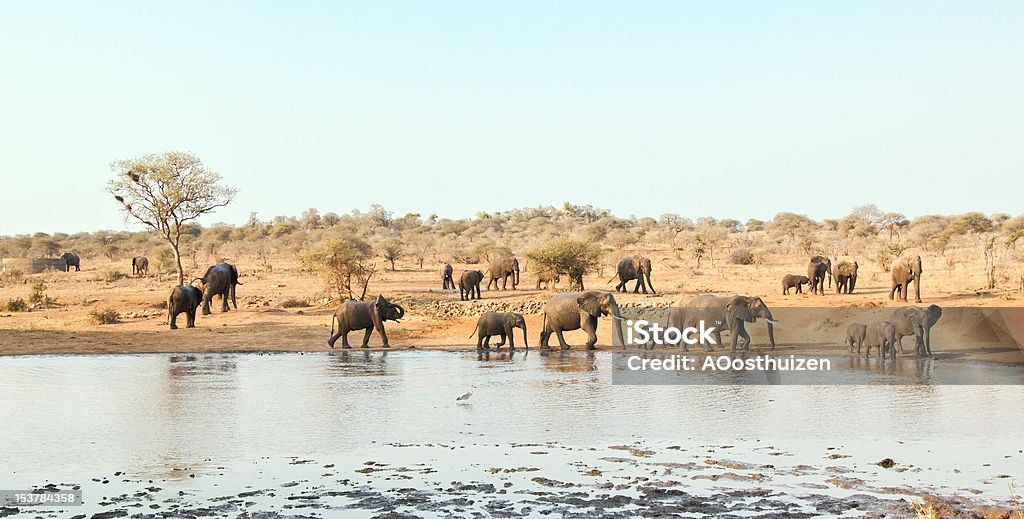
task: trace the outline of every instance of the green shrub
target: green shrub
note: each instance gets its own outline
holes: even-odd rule
[[[9,312],[23,312],[28,310],[29,306],[24,299],[20,298],[8,300],[5,306],[5,310]]]
[[[29,297],[29,302],[32,304],[37,304],[49,301],[45,294],[45,291],[47,287],[44,283],[40,281],[33,284],[31,288],[31,293]]]
[[[94,310],[89,313],[89,317],[93,324],[101,325],[118,323],[120,316],[116,310],[107,308],[109,309]]]

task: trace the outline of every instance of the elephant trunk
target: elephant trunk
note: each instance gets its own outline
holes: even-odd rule
[[[404,308],[401,305],[395,304],[392,305],[397,309],[398,313],[398,315],[396,319],[395,318],[396,321],[401,319],[404,318],[405,312]]]
[[[650,271],[649,270],[644,273],[647,281],[647,286],[651,289],[652,293],[656,294],[656,291],[652,284],[650,275]]]
[[[915,288],[915,294],[916,302],[918,303],[922,302],[921,295],[921,273],[922,272],[918,271],[915,276],[914,282]]]
[[[613,333],[614,331],[613,345],[614,347],[614,338],[617,338],[622,347],[626,348],[625,336],[623,330],[623,319],[616,301],[612,298],[611,303],[612,319]]]
[[[766,310],[766,314],[765,318],[767,322],[767,327],[771,350],[775,350],[776,344],[774,334],[774,326],[777,321],[775,321],[770,311]]]
[[[525,349],[529,349],[528,340],[528,334],[526,324],[524,323],[522,327],[523,333],[523,337],[524,345]]]

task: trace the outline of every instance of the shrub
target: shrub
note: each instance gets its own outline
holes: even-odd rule
[[[293,298],[286,298],[279,303],[282,308],[290,308],[305,307],[310,306],[308,301],[297,298],[291,297]]]
[[[102,272],[102,277],[104,281],[108,283],[112,282],[128,277],[126,274],[116,269],[104,269]]]
[[[31,293],[29,297],[29,302],[32,304],[37,304],[49,301],[45,294],[46,287],[45,283],[40,281],[33,284],[31,288]]]
[[[583,289],[583,276],[598,269],[604,252],[595,244],[583,240],[559,239],[537,248],[527,253],[527,257],[536,264],[534,269],[539,272],[544,270],[566,275],[570,278],[571,289]]]
[[[337,295],[341,298],[354,298],[353,285],[362,285],[362,295],[365,295],[368,283],[375,270],[375,265],[367,263],[367,259],[371,256],[372,250],[369,244],[354,235],[341,238],[328,240],[324,245],[316,249],[309,250],[298,256],[305,269],[320,273],[324,276],[327,291]]]
[[[93,324],[101,325],[118,323],[120,316],[116,310],[107,308],[109,309],[94,310],[89,313],[89,317]]]
[[[728,258],[728,263],[736,265],[751,265],[755,263],[755,255],[748,249],[738,249],[733,251]]]
[[[14,299],[8,300],[5,306],[5,310],[9,312],[23,312],[29,310],[29,306],[27,302],[21,298]]]

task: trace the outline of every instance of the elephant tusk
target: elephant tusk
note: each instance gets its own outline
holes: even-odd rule
[[[613,315],[608,315],[613,319],[614,319],[622,321],[628,321],[625,318]]]
[[[778,321],[773,319],[770,319],[766,318],[766,321],[771,324],[774,325],[778,324]]]

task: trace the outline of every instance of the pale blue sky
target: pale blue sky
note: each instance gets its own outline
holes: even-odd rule
[[[5,3],[0,21],[2,199],[0,234],[125,228],[124,219],[103,189],[113,160],[168,150],[191,150],[240,191],[235,203],[206,220],[242,223],[252,210],[267,218],[311,208],[341,213],[379,203],[394,211],[462,217],[478,212],[571,201],[605,207],[620,215],[676,213],[745,219],[791,210],[818,218],[842,216],[864,202],[903,213],[1020,212],[1024,167],[1024,2],[991,2],[291,2],[35,2]]]

